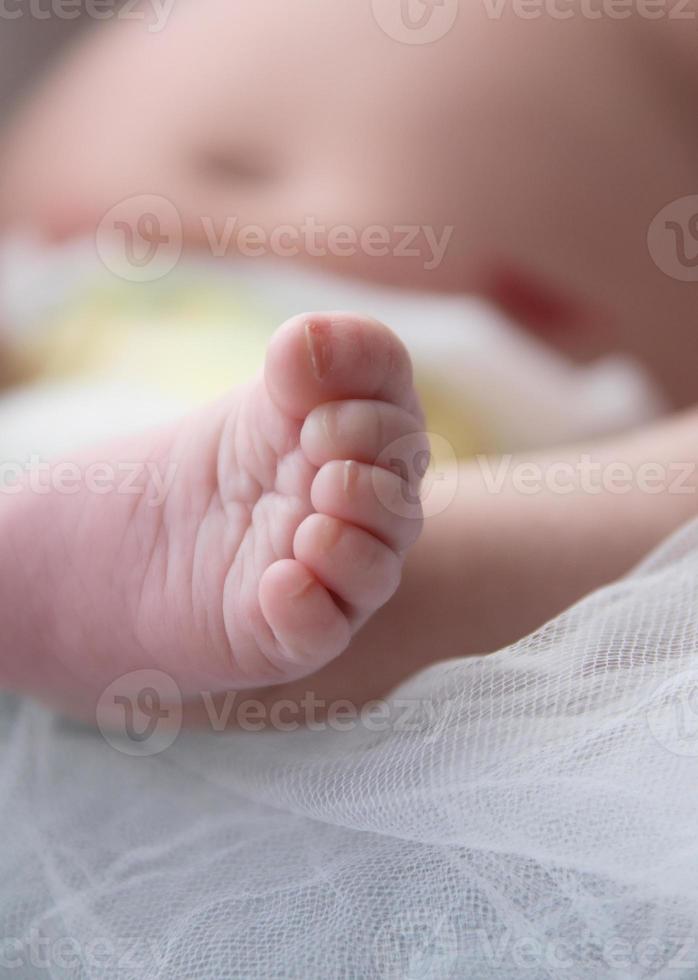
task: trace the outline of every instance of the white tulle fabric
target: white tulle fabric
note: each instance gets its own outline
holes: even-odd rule
[[[698,523],[681,532],[628,578],[594,595],[523,642],[490,656],[437,665],[402,688],[395,696],[423,707],[415,722],[390,729],[230,735],[181,735],[169,749],[149,759],[124,756],[97,735],[60,720],[35,705],[6,698],[1,711],[0,976],[180,980],[362,978],[694,978],[698,969]]]

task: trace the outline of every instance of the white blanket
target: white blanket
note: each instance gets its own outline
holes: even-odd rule
[[[697,523],[686,529],[627,580],[594,595],[537,634],[496,655],[436,666],[396,692],[386,715],[336,731],[185,735],[156,755],[135,758],[95,734],[59,720],[35,705],[5,699],[0,716],[0,807],[3,841],[0,850],[0,959],[2,976],[150,980],[434,978],[694,978],[698,969],[698,532]]]

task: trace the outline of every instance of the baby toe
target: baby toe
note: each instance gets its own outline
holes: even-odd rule
[[[405,346],[388,328],[371,318],[345,313],[327,313],[296,316],[279,329],[270,343],[265,364],[265,381],[272,399],[284,413],[298,420],[303,419],[318,405],[332,401],[357,398],[384,401],[410,408],[414,403],[411,362]]]
[[[301,432],[301,446],[308,460],[315,466],[320,467],[332,460],[353,460],[395,468],[397,457],[409,469],[418,469],[423,454],[429,452],[428,440],[418,419],[410,412],[394,404],[369,400],[336,401],[318,406],[308,415]]]
[[[387,469],[351,461],[332,461],[321,468],[315,478],[311,490],[312,505],[318,513],[334,517],[363,529],[374,535],[399,554],[413,545],[419,537],[422,524],[422,508],[417,490],[408,480]]]
[[[329,593],[308,568],[295,559],[284,559],[276,562],[267,568],[260,581],[259,588],[260,608],[277,642],[280,664],[288,668],[288,679],[313,673],[345,650],[351,640],[351,631],[347,618]]]
[[[314,513],[298,527],[294,541],[294,556],[307,567],[328,590],[359,614],[370,614],[388,601],[398,588],[401,574],[401,562],[393,550],[370,533],[336,518]]]

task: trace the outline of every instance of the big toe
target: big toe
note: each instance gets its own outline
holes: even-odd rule
[[[369,317],[340,312],[297,315],[279,328],[268,349],[265,367],[265,379],[268,391],[281,410],[295,419],[302,420],[318,405],[342,399],[370,399],[389,402],[408,409],[413,408],[414,398],[411,361],[406,348],[390,329]]]

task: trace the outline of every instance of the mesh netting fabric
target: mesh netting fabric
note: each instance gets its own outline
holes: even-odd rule
[[[494,655],[437,665],[396,691],[388,726],[288,733],[182,734],[163,752],[150,758],[127,757],[94,733],[58,719],[37,705],[5,698],[1,715],[0,976],[201,980],[292,978],[515,978],[696,977],[698,968],[698,523],[683,530],[629,577],[598,592],[524,641]]]

